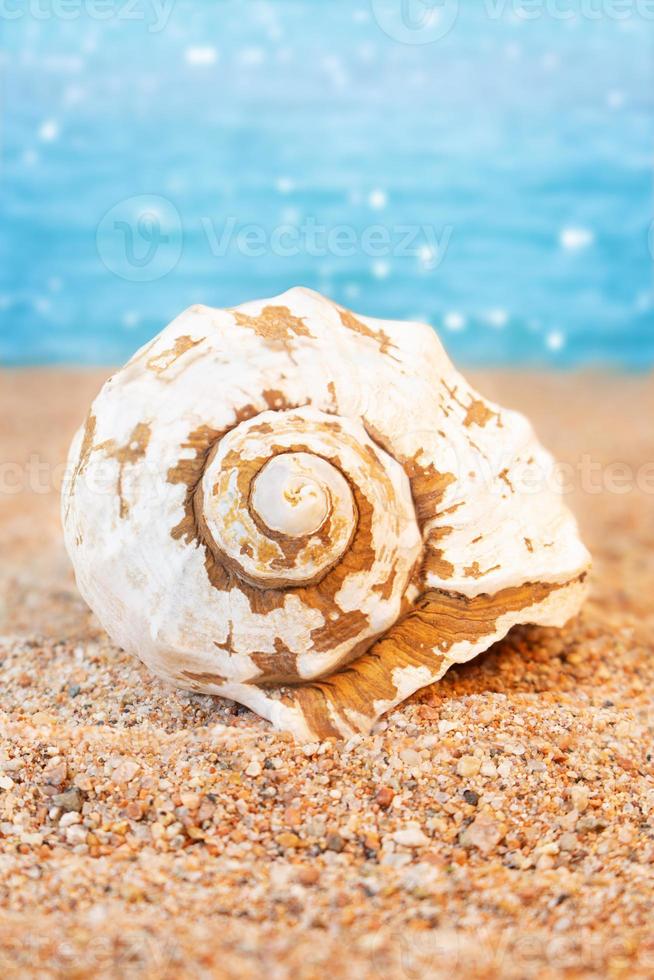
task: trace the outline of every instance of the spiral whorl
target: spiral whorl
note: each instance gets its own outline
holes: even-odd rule
[[[335,662],[343,663],[391,625],[400,613],[402,598],[422,549],[408,478],[401,466],[369,437],[360,422],[305,406],[292,409],[263,411],[234,425],[198,457],[202,470],[193,475],[192,528],[186,529],[205,549],[210,579],[216,589],[228,592],[233,600],[238,590],[258,616],[270,618],[259,626],[261,648],[274,646],[287,657],[269,657],[253,651],[262,682],[282,678],[291,681],[320,675]],[[296,620],[298,604],[310,629],[307,641],[290,641],[284,625]]]
[[[203,521],[216,556],[230,565],[241,578],[262,589],[316,584],[344,554],[358,526],[358,513],[348,477],[356,481],[364,476],[353,438],[349,447],[338,445],[344,424],[314,410],[297,410],[289,412],[265,412],[237,426],[217,444],[202,479],[201,510]]]

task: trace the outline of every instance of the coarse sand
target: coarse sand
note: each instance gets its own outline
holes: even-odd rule
[[[525,627],[394,710],[368,737],[300,746],[236,704],[170,690],[110,642],[80,598],[62,545],[57,498],[68,443],[107,371],[0,371],[0,977],[21,977],[439,978],[651,977],[654,973],[654,784],[652,686],[654,671],[654,384],[651,377],[490,373],[472,378],[485,395],[530,414],[544,443],[563,461],[564,485],[594,559],[591,597],[580,617],[561,631]]]

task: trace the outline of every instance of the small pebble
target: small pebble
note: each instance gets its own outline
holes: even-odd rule
[[[421,847],[430,843],[429,839],[418,826],[414,825],[395,831],[392,836],[394,841],[402,846],[411,847]]]
[[[85,828],[78,825],[67,827],[66,834],[67,843],[73,846],[86,843],[87,836],[87,832]]]
[[[462,756],[458,762],[456,771],[459,776],[466,777],[477,775],[479,773],[481,766],[481,760],[472,755]]]
[[[80,822],[80,816],[78,812],[70,810],[62,814],[58,825],[62,828],[70,827],[70,826]]]
[[[66,762],[63,761],[59,763],[51,765],[43,772],[43,781],[47,784],[57,787],[61,786],[66,781],[68,773],[68,768]]]
[[[386,785],[378,789],[375,798],[379,806],[383,809],[387,809],[391,804],[394,798],[394,790]]]
[[[309,887],[316,884],[320,879],[320,872],[318,868],[311,866],[302,866],[297,873],[297,880],[304,886]]]
[[[480,814],[459,834],[459,840],[463,847],[473,847],[485,854],[491,853],[503,837],[503,831],[497,821],[485,814]]]
[[[140,767],[139,763],[133,759],[126,758],[121,760],[115,767],[111,774],[111,778],[114,783],[129,783],[136,775],[139,771]]]
[[[60,808],[65,812],[77,812],[81,811],[83,803],[83,797],[81,792],[77,787],[73,787],[62,793],[55,794],[51,798],[51,803]]]
[[[588,806],[590,795],[588,787],[582,784],[576,784],[570,788],[570,796],[573,807],[580,813],[584,813]]]

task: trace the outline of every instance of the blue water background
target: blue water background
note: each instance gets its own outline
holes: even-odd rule
[[[371,2],[177,0],[163,29],[154,31],[155,11],[145,0],[128,19],[117,0],[118,15],[102,21],[84,11],[75,19],[0,16],[3,79],[0,256],[0,363],[118,363],[191,303],[228,306],[304,283],[365,314],[426,320],[438,328],[452,356],[466,364],[647,367],[654,364],[652,177],[654,119],[653,22],[638,16],[521,19],[508,3],[502,17],[490,16],[488,3],[464,0],[448,35],[426,44],[402,43],[385,32]],[[346,227],[353,255],[306,244],[306,221],[326,230]],[[370,226],[380,226],[391,242],[373,254],[361,243]],[[269,244],[279,226],[297,230],[290,255]],[[253,246],[238,239],[245,226],[255,226]],[[414,231],[407,255],[401,249],[406,225]],[[435,252],[421,230],[427,226],[440,243]],[[226,227],[233,229],[226,247],[218,242]]]

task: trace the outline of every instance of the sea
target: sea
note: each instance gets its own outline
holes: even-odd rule
[[[475,366],[647,369],[654,365],[654,3],[641,0],[174,0],[0,0],[0,364],[119,364],[191,303],[229,306],[305,284],[362,314],[431,323],[457,363]]]

